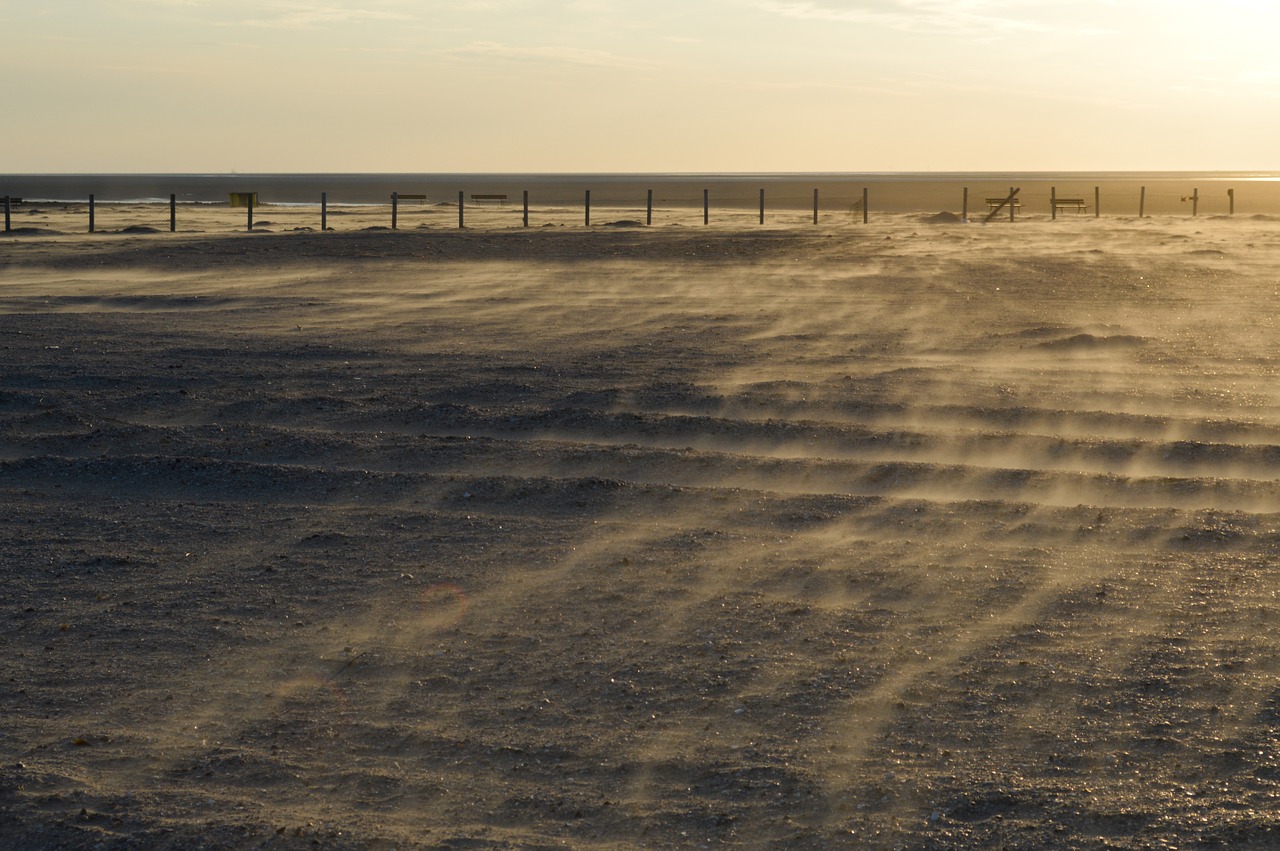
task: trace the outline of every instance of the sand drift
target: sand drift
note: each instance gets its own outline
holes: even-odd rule
[[[868,227],[593,230],[9,238],[0,243],[0,554],[5,602],[0,670],[0,844],[13,847],[586,847],[1135,847],[1270,844],[1280,780],[1280,559],[1279,228],[1269,219],[1122,219],[965,226],[900,216]]]

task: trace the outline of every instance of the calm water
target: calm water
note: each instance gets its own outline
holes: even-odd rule
[[[455,203],[459,194],[505,194],[516,204],[527,190],[533,206],[581,206],[589,190],[593,206],[637,207],[645,204],[650,189],[656,205],[701,207],[705,192],[712,207],[749,209],[759,206],[761,189],[769,209],[808,209],[816,188],[822,210],[854,209],[867,189],[870,209],[888,212],[960,211],[967,187],[970,212],[985,210],[984,198],[1007,194],[1011,187],[1018,187],[1025,208],[1036,210],[1047,206],[1052,188],[1059,197],[1081,197],[1093,208],[1096,190],[1103,215],[1136,215],[1144,186],[1146,213],[1190,213],[1193,194],[1199,190],[1199,213],[1209,215],[1228,212],[1228,190],[1234,190],[1236,213],[1280,214],[1280,172],[1153,172],[1039,173],[906,173],[616,174],[309,174],[0,175],[0,194],[38,201],[86,201],[91,193],[99,201],[167,200],[172,193],[180,203],[225,203],[229,192],[257,192],[261,204],[318,204],[323,191],[331,204],[387,204],[392,192],[426,195],[429,203]]]

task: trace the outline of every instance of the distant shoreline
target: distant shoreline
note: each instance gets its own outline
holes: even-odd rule
[[[1080,198],[1089,215],[1148,215],[1280,214],[1280,172],[947,173],[895,173],[566,175],[544,174],[445,174],[0,175],[0,195],[43,204],[86,204],[92,196],[98,204],[168,204],[171,196],[178,205],[227,205],[230,193],[256,193],[258,205],[319,207],[323,199],[330,207],[389,206],[394,193],[405,203],[440,207],[472,204],[476,196],[503,197],[506,209],[519,208],[527,201],[531,209],[561,208],[582,211],[587,207],[644,211],[647,206],[680,210],[759,210],[799,213],[817,207],[822,215],[860,213],[865,191],[868,210],[884,214],[961,212],[967,192],[970,215],[987,210],[987,198],[1003,198],[1015,187],[1024,212],[1048,212],[1051,198]]]

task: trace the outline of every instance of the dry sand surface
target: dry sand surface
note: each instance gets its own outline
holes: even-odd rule
[[[1280,221],[1264,219],[1074,219],[968,226],[901,215],[869,226],[518,230],[0,238],[0,558],[4,562],[0,692],[0,847],[118,848],[1007,847],[1016,848],[1274,847],[1280,840],[1280,485]]]

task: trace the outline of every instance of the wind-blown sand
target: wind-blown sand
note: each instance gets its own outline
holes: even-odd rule
[[[7,847],[778,847],[1273,847],[1280,786],[1280,391],[1280,222],[1263,219],[1084,219],[962,226],[903,216],[867,227],[725,228],[0,238],[0,556],[4,563],[0,708],[0,845]]]

